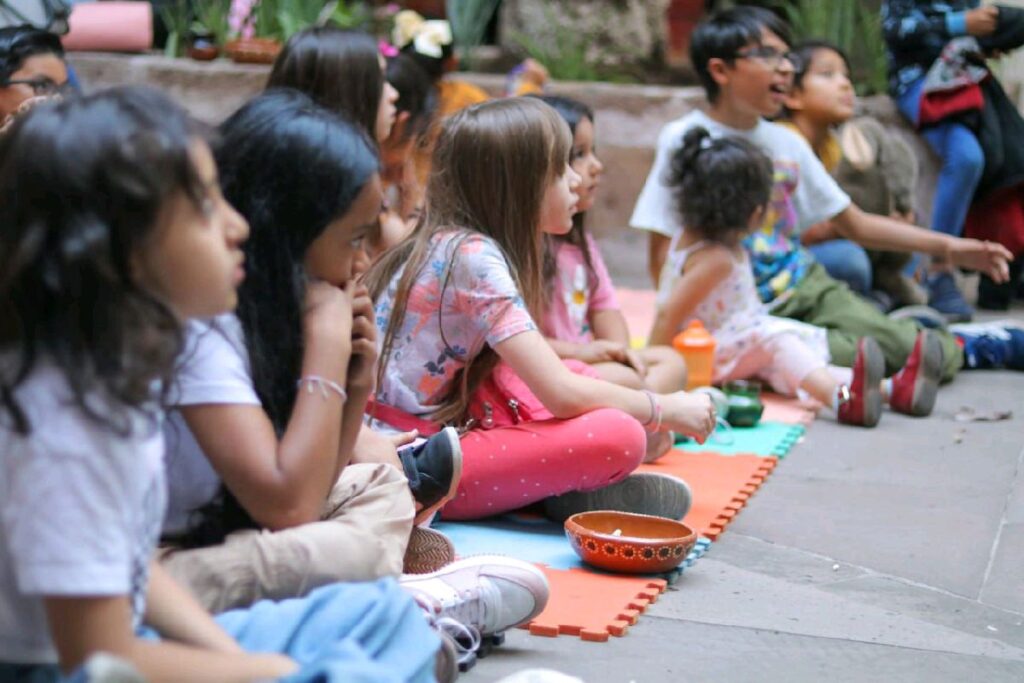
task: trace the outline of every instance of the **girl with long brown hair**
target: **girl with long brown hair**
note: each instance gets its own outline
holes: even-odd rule
[[[702,440],[713,428],[715,417],[709,399],[681,393],[662,395],[620,387],[569,369],[547,344],[534,322],[543,313],[543,235],[568,232],[576,208],[579,177],[568,165],[572,137],[565,122],[551,107],[535,99],[508,99],[475,105],[447,119],[435,150],[424,218],[411,238],[384,256],[367,275],[383,340],[375,408],[369,410],[382,425],[394,429],[420,428],[422,432],[443,424],[462,426],[463,476],[455,498],[443,509],[447,518],[478,518],[544,500],[548,514],[557,519],[586,508],[616,508],[680,518],[689,506],[689,490],[681,480],[661,475],[630,475],[645,454],[645,427],[678,430]]]

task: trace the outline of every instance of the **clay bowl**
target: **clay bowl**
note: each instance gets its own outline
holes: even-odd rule
[[[692,549],[697,539],[697,534],[683,523],[660,517],[631,513],[608,511],[593,511],[576,514],[567,519],[564,526],[570,544],[583,561],[596,567],[620,573],[659,573],[668,571],[679,565]]]

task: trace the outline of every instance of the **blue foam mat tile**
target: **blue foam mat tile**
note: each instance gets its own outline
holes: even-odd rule
[[[564,570],[576,568],[598,573],[605,573],[600,570],[583,563],[572,549],[565,536],[562,525],[544,519],[525,516],[508,515],[501,517],[469,522],[436,522],[432,528],[447,535],[452,541],[459,556],[467,556],[479,554],[499,554]],[[672,584],[695,562],[706,553],[712,541],[701,536],[679,567],[668,572],[654,575]]]
[[[702,445],[692,440],[684,440],[676,443],[676,448],[689,452],[711,452],[723,455],[750,454],[766,457],[784,458],[803,436],[807,429],[802,425],[767,421],[763,421],[753,427],[725,429],[720,428]]]

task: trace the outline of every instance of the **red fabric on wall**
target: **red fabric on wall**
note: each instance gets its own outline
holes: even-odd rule
[[[1024,253],[1024,185],[1016,185],[994,191],[982,201],[976,201],[971,207],[965,221],[964,234],[967,237],[998,242],[1006,247],[1016,258]]]

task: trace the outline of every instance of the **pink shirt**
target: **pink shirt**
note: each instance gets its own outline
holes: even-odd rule
[[[585,238],[593,270],[588,269],[582,250],[578,247],[561,240],[556,241],[556,272],[544,320],[544,332],[548,337],[574,343],[588,343],[594,341],[590,320],[591,313],[603,310],[615,310],[619,308],[613,284],[602,257],[594,239],[588,233]]]

